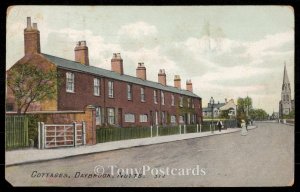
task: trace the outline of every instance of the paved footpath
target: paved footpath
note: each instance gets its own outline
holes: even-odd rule
[[[220,132],[216,130],[212,133],[210,132],[192,133],[163,136],[154,137],[137,139],[125,140],[103,143],[98,144],[89,146],[90,145],[74,147],[69,147],[50,149],[45,149],[41,150],[37,149],[26,149],[20,150],[6,151],[5,158],[6,166],[10,166],[15,165],[29,163],[44,161],[57,159],[69,157],[96,153],[115,150],[148,145],[163,143],[182,140],[201,137],[213,136],[223,134],[231,133],[241,131],[241,128],[229,128]],[[249,126],[248,129],[256,128],[256,126]]]

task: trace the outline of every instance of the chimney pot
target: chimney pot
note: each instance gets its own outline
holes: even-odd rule
[[[140,62],[139,61],[138,66],[136,70],[136,76],[141,79],[146,80],[146,69],[144,65],[144,63]]]
[[[165,70],[164,69],[160,69],[158,75],[158,82],[163,85],[166,86],[166,77]]]
[[[33,29],[37,30],[37,23],[33,23]]]
[[[88,48],[86,45],[86,41],[78,41],[76,44],[76,46],[74,50],[75,52],[75,61],[85,65],[89,65]]]
[[[174,78],[174,87],[179,88],[177,89],[181,89],[181,80],[179,75],[175,75]]]
[[[122,75],[124,74],[123,67],[123,59],[121,58],[121,54],[119,53],[113,53],[113,56],[111,60],[111,70]]]
[[[40,53],[40,34],[37,28],[37,23],[33,23],[33,26],[31,26],[31,17],[27,17],[27,26],[24,30],[24,49],[25,55],[37,53]]]
[[[31,17],[27,17],[27,30],[30,30],[31,28]]]
[[[186,89],[191,92],[193,92],[192,82],[191,79],[188,79],[186,82]]]

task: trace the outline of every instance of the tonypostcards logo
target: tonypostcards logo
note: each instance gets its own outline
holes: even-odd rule
[[[176,176],[186,176],[190,175],[197,176],[204,176],[207,174],[207,170],[205,168],[201,168],[198,164],[193,167],[186,168],[164,167],[156,168],[158,167],[152,167],[148,165],[144,165],[140,167],[130,168],[122,168],[118,167],[115,165],[101,166],[103,165],[96,165],[94,169],[94,173],[99,176],[103,175],[118,176],[116,177],[123,176],[134,175],[140,177],[148,175],[151,175],[155,177]]]

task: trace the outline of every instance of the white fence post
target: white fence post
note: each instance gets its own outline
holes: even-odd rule
[[[181,125],[179,125],[179,134],[181,134]]]
[[[150,129],[151,133],[151,137],[154,137],[152,136],[153,132],[153,126],[151,124]]]
[[[85,121],[82,121],[82,144],[85,145],[86,145],[86,125]]]
[[[156,125],[157,128],[156,131],[157,129],[156,136],[158,136],[158,125]]]
[[[186,134],[186,124],[184,124],[184,134]]]
[[[38,124],[38,149],[41,149],[41,126],[39,121]]]
[[[76,126],[76,122],[71,123],[73,124],[73,144],[75,148],[77,144],[77,133]]]
[[[202,130],[202,124],[200,124],[200,133],[202,132],[201,128]]]
[[[41,130],[42,134],[41,132],[42,138],[41,146],[42,144],[41,148],[43,149],[46,148],[46,136],[45,138],[46,132],[46,127],[44,126],[44,122],[41,122]]]
[[[197,126],[197,134],[199,131],[199,124],[195,125]]]

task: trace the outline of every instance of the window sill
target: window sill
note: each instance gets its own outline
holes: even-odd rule
[[[66,93],[75,93],[75,91],[66,91]]]

